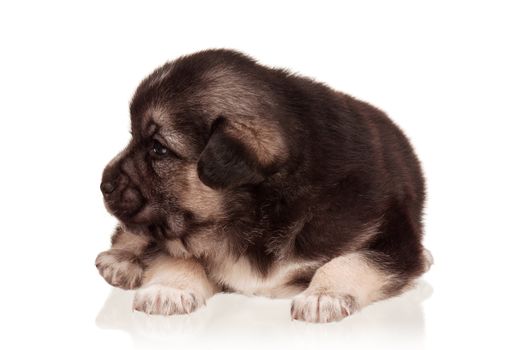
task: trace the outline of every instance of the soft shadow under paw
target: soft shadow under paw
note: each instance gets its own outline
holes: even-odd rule
[[[246,339],[259,339],[254,345],[255,349],[274,347],[288,347],[295,348],[299,344],[311,344],[313,348],[325,348],[338,349],[383,347],[387,348],[422,349],[425,329],[422,304],[432,293],[432,287],[424,281],[418,281],[415,288],[397,297],[376,303],[352,314],[339,322],[316,324],[291,321],[290,311],[291,299],[278,299],[272,300],[259,297],[250,297],[234,294],[219,294],[206,301],[207,305],[189,314],[168,316],[151,315],[133,311],[134,292],[113,289],[98,316],[96,323],[100,328],[124,330],[129,333],[137,347],[151,349],[153,343],[169,348],[188,346],[201,348],[208,348],[212,343],[216,347],[231,347],[234,339],[238,339],[242,333]]]

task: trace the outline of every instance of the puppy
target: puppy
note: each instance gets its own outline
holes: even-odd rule
[[[284,70],[265,67],[243,54],[228,50],[208,50],[180,58],[157,69],[139,85],[130,105],[132,139],[126,148],[109,163],[103,173],[101,187],[107,209],[119,220],[110,249],[98,255],[95,266],[110,285],[126,289],[137,289],[133,307],[146,313],[167,315],[189,313],[204,305],[213,294],[225,291],[276,298],[293,297],[291,315],[293,319],[311,322],[328,322],[340,320],[375,301],[399,294],[429,267],[432,259],[422,245],[422,215],[425,190],[420,166],[409,142],[399,128],[380,110],[310,79],[291,74]]]

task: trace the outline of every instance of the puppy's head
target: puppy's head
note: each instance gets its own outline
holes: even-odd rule
[[[101,186],[107,209],[125,224],[146,227],[161,227],[172,235],[179,235],[191,224],[197,221],[215,221],[224,218],[230,205],[229,198],[240,191],[244,191],[263,182],[278,171],[288,155],[288,148],[280,118],[277,114],[272,89],[265,80],[264,68],[245,56],[235,52],[223,50],[211,50],[202,52],[170,62],[156,70],[139,85],[130,105],[132,139],[125,149],[108,164],[103,174]]]

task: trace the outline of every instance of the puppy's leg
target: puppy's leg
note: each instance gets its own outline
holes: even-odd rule
[[[172,315],[173,314],[187,314],[206,304],[206,299],[210,298],[219,289],[208,278],[202,265],[195,259],[179,259],[163,254],[158,254],[148,265],[145,271],[143,287],[137,291],[134,300],[134,309],[140,311],[150,314]]]
[[[318,269],[312,279],[308,288],[293,299],[291,311],[293,319],[311,322],[327,322],[338,321],[370,303],[383,297],[383,289],[391,283],[391,277],[374,266],[365,253],[357,252],[341,256],[333,259]]]
[[[125,289],[133,289],[137,288],[141,285],[143,273],[143,265],[141,261],[141,256],[150,242],[147,238],[126,231],[118,226],[115,233],[112,237],[112,245],[111,249],[100,253],[96,259],[96,265],[101,275],[107,282],[113,286]]]
[[[294,298],[291,311],[292,318],[312,322],[328,322],[340,320],[355,311],[371,303],[400,293],[410,286],[412,281],[428,269],[431,263],[431,255],[422,246],[420,242],[420,224],[410,216],[405,208],[394,206],[386,213],[384,221],[379,229],[379,235],[370,242],[366,250],[353,252],[335,258],[319,268],[315,273],[308,288],[302,293]]]

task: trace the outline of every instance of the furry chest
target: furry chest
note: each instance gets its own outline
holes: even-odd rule
[[[306,286],[297,282],[300,280],[306,280],[305,276],[310,276],[315,269],[317,264],[312,262],[278,262],[273,265],[265,276],[258,272],[254,268],[246,257],[235,258],[226,252],[222,254],[217,246],[213,254],[207,254],[207,267],[208,277],[218,284],[226,287],[236,292],[248,295],[257,295],[278,298],[290,297],[302,291]],[[183,244],[180,239],[166,241],[165,246],[168,252],[173,256],[177,258],[192,258],[202,254],[195,254],[194,247]]]
[[[290,263],[277,264],[271,268],[267,274],[263,276],[253,268],[246,257],[242,257],[235,259],[230,256],[220,261],[216,261],[209,266],[209,270],[210,278],[218,283],[227,287],[239,293],[247,295],[253,295],[264,296],[274,298],[283,298],[290,297],[300,292],[304,288],[296,283],[298,275],[303,273],[306,268],[306,264]]]

